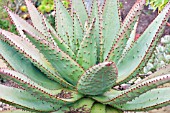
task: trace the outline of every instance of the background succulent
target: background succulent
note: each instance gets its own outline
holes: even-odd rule
[[[38,10],[43,13],[46,13],[44,12],[48,13],[52,11],[53,9],[54,11],[54,0],[41,0],[41,2],[39,6],[38,5]],[[69,6],[69,0],[62,0],[62,2],[67,9]]]
[[[168,2],[170,0],[145,0],[148,2],[146,3],[147,5],[150,4],[153,9],[154,10],[158,9],[159,12],[163,9]]]
[[[72,112],[97,113],[110,113],[126,111],[145,111],[165,106],[170,104],[170,95],[164,95],[170,93],[170,88],[168,87],[156,88],[161,85],[170,82],[170,66],[165,67],[146,78],[124,90],[117,89],[116,86],[126,83],[139,73],[147,63],[160,39],[160,38],[170,14],[170,2],[166,5],[164,9],[153,21],[143,33],[137,41],[134,41],[137,26],[139,17],[145,4],[145,0],[137,0],[127,16],[122,22],[119,9],[119,1],[115,0],[109,0],[103,1],[93,0],[90,7],[81,0],[72,0],[71,9],[69,13],[60,0],[55,0],[55,29],[50,25],[45,17],[37,11],[36,7],[28,0],[25,0],[32,21],[31,25],[27,22],[11,11],[7,7],[6,9],[9,15],[16,27],[20,35],[16,35],[8,31],[0,29],[0,53],[2,65],[1,64],[0,73],[1,77],[9,80],[13,80],[21,88],[17,88],[0,85],[1,92],[0,95],[0,101],[17,107],[27,111],[40,112],[68,113]],[[24,112],[18,110],[14,112]]]
[[[153,72],[154,72],[158,69],[164,66],[169,64],[170,62],[170,36],[168,35],[167,35],[163,37],[162,36],[160,44],[156,47],[156,50],[155,50],[153,55],[152,58],[151,58],[146,66],[145,68],[144,66],[144,73]]]

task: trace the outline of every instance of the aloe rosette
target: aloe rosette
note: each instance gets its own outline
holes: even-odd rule
[[[26,111],[22,111],[18,110],[9,112],[17,113],[22,112],[43,112],[70,113],[74,112],[81,113],[112,113],[126,111],[145,111],[162,107],[170,104],[170,95],[167,94],[170,92],[170,87],[157,87],[170,82],[170,66],[167,66],[161,69],[150,76],[124,90],[119,90],[114,87],[128,82],[140,72],[147,63],[160,39],[160,38],[170,14],[170,1],[165,7],[161,13],[156,17],[143,33],[137,41],[134,40],[139,17],[145,4],[145,0],[137,0],[125,19],[121,20],[118,0],[105,0],[103,1],[93,0],[91,8],[87,8],[84,1],[80,0],[71,0],[71,11],[68,12],[60,0],[55,0],[55,28],[52,27],[44,16],[40,13],[37,10],[29,0],[25,0],[32,22],[31,24],[21,18],[7,8],[6,9],[11,19],[15,25],[20,35],[16,35],[7,31],[0,29],[0,56],[2,65],[0,65],[0,75],[5,79],[14,81],[21,88],[17,88],[0,85],[0,101],[9,104]]]

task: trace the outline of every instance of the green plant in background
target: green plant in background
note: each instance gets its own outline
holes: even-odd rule
[[[159,12],[162,11],[162,10],[168,2],[170,0],[145,0],[148,2],[145,4],[149,5],[150,4],[154,11],[155,11],[157,8]]]
[[[70,3],[69,0],[62,0],[62,2],[66,8],[69,8]]]
[[[162,37],[160,44],[156,47],[156,50],[155,50],[153,55],[151,59],[150,59],[148,63],[144,69],[144,73],[153,72],[154,72],[158,69],[166,65],[170,64],[170,37],[169,35],[165,35],[167,36]]]
[[[40,6],[38,6],[38,10],[43,13],[47,12],[47,13],[52,11],[54,8],[54,4],[53,0],[42,0]]]
[[[122,8],[124,7],[122,2],[119,2],[119,7]]]
[[[1,10],[0,15],[0,20],[2,18],[6,18],[7,16],[7,14],[4,9],[4,6],[7,6],[7,3],[10,1],[8,0],[0,0],[0,12]]]
[[[40,6],[38,6],[39,11],[43,13],[46,13],[44,12],[48,13],[52,11],[53,9],[54,11],[54,1],[52,0],[42,0]],[[69,6],[69,4],[68,0],[62,0],[63,3],[66,8],[70,7]]]
[[[0,28],[3,29],[7,30],[16,34],[17,34],[16,29],[16,27],[10,23],[10,22],[7,17],[8,17],[8,13],[7,15],[6,10],[4,10],[4,6],[7,6],[8,4],[8,2],[12,2],[12,0],[0,0],[0,12],[1,10],[0,15]]]
[[[50,14],[50,15],[47,16],[48,23],[49,22],[52,26],[54,29],[55,27],[55,17],[54,16]]]
[[[122,90],[117,89],[116,86],[126,83],[139,74],[150,58],[160,38],[170,14],[170,2],[166,5],[164,9],[146,29],[137,41],[134,40],[139,17],[145,4],[145,0],[137,0],[124,21],[120,20],[119,6],[119,2],[115,0],[106,0],[103,5],[97,0],[93,0],[90,14],[87,13],[83,0],[72,0],[71,13],[69,13],[60,0],[55,0],[55,29],[51,26],[45,17],[41,15],[29,0],[25,0],[32,22],[32,24],[29,24],[24,20],[7,8],[6,9],[17,28],[20,34],[19,36],[5,30],[0,29],[0,53],[1,59],[8,68],[0,67],[0,74],[2,78],[12,80],[23,88],[17,88],[0,85],[1,92],[0,95],[0,101],[15,106],[24,110],[35,112],[39,112],[70,113],[74,112],[91,113],[110,113],[126,111],[146,111],[162,107],[170,104],[170,87],[157,88],[159,86],[170,82],[170,66],[161,69],[150,76],[133,85],[126,89]],[[16,113],[25,111],[16,110]]]
[[[7,30],[13,33],[17,34],[16,28],[15,25],[11,24],[9,20],[1,19],[0,20],[0,28],[3,29]]]

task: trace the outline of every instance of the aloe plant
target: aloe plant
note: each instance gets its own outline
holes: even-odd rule
[[[0,95],[0,101],[17,107],[27,111],[38,112],[70,113],[75,112],[80,113],[112,113],[126,111],[145,111],[162,107],[170,104],[170,87],[157,88],[159,86],[170,82],[170,66],[165,67],[148,77],[124,90],[115,89],[115,87],[127,82],[137,75],[140,71],[147,63],[159,40],[170,14],[170,2],[166,5],[164,9],[153,21],[143,33],[137,41],[134,41],[136,28],[137,26],[139,17],[145,4],[145,0],[137,0],[127,16],[123,21],[121,20],[118,0],[105,0],[103,3],[97,0],[93,0],[91,9],[88,13],[85,3],[81,0],[72,0],[71,9],[69,13],[60,0],[55,0],[55,29],[50,25],[45,17],[39,13],[32,3],[28,0],[25,0],[32,22],[32,24],[30,24],[11,11],[7,7],[6,9],[9,15],[16,27],[20,35],[16,35],[7,31],[0,29],[0,46],[1,50],[0,53],[1,59],[7,67],[1,66],[0,71],[0,75],[7,80],[13,80],[21,88],[17,88],[0,85],[1,92]],[[16,110],[12,112],[23,112],[25,111]]]

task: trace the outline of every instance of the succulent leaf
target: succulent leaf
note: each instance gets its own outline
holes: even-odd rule
[[[69,87],[72,87],[72,85],[71,85],[64,80],[57,75],[59,75],[49,62],[47,60],[39,51],[36,47],[31,44],[29,40],[27,40],[7,31],[0,29],[0,33],[2,36],[2,38],[1,39],[6,41],[16,48],[16,49],[20,51],[19,52],[24,54],[34,65],[41,69],[41,71],[42,71],[50,77],[59,82],[63,84],[62,85]]]
[[[10,8],[6,8],[6,12],[7,11],[9,16],[14,23],[18,31],[23,38],[25,37],[25,36],[22,30],[27,30],[31,32],[33,32],[37,35],[41,37],[41,38],[45,40],[46,39],[45,36],[34,27],[24,20],[17,15],[13,13],[13,12],[8,9]]]
[[[67,43],[65,44],[69,45],[72,50],[74,50],[73,34],[73,28],[72,30],[73,22],[72,18],[71,16],[67,10],[61,2],[60,0],[54,0],[55,2],[55,14],[56,12],[55,16],[56,30],[59,36],[63,38],[62,39]]]
[[[75,56],[77,56],[75,54],[71,49],[64,41],[64,40],[61,39],[59,35],[57,35],[56,31],[53,29],[51,25],[48,27],[50,27],[50,31],[52,36],[53,37],[55,42],[56,42],[58,47],[64,52],[70,56],[71,58],[75,60]]]
[[[119,8],[119,0],[106,0],[104,3],[104,7],[102,8],[105,8],[101,10],[103,10],[103,21],[102,25],[103,29],[102,30],[103,36],[101,41],[103,40],[104,49],[103,52],[104,50],[103,58],[105,59],[107,56],[109,52],[111,47],[112,47],[112,43],[116,38],[117,32],[119,32],[121,26],[121,22]],[[114,22],[113,20],[114,17]]]
[[[89,98],[84,98],[80,100],[73,105],[74,108],[78,108],[85,107],[85,109],[89,111],[94,103],[94,100],[93,100]]]
[[[53,66],[57,71],[58,69],[58,72],[62,78],[63,78],[69,82],[70,83],[74,85],[76,85],[77,82],[80,75],[81,76],[84,72],[84,71],[82,67],[68,55],[61,50],[57,47],[52,45],[53,44],[50,44],[44,40],[41,40],[40,37],[38,37],[35,35],[28,32],[25,33],[29,34],[26,36],[30,35],[34,37],[28,37],[31,41],[32,43],[36,45],[36,46],[40,51],[47,59]]]
[[[93,43],[96,43],[97,51],[97,56],[96,57],[99,61],[100,53],[100,39],[102,35],[100,32],[102,31],[100,31],[101,29],[100,30],[101,24],[101,18],[102,12],[100,8],[101,7],[98,0],[93,0],[91,6],[92,4],[92,8],[90,14],[89,21],[93,21],[94,17],[95,19],[94,26],[93,27],[93,31],[90,33],[93,35],[89,36],[93,38],[97,41]]]
[[[50,33],[49,32],[49,28],[48,30],[47,26],[45,22],[45,18],[44,15],[43,15],[39,12],[38,11],[35,6],[34,6],[30,0],[25,0],[29,13],[33,24],[35,28],[39,31],[44,35],[45,35],[46,40],[47,40],[52,43],[54,42],[53,38],[52,38]]]
[[[150,79],[141,83],[133,85],[129,88],[126,90],[122,91],[122,93],[114,98],[112,99],[107,102],[106,103],[112,106],[114,106],[116,104],[120,104],[124,103],[128,101],[130,101],[136,97],[137,97],[146,92],[149,90],[150,90],[157,87],[157,86],[170,82],[170,74],[165,74],[167,75],[164,75]]]
[[[96,36],[95,38],[93,33],[94,31],[94,25],[96,21],[95,20],[97,19],[93,19],[93,20],[90,26],[83,39],[80,45],[77,55],[77,62],[86,70],[90,67],[96,64],[97,60],[97,53]]]
[[[99,103],[95,103],[92,108],[91,113],[105,113],[106,111],[106,105]]]
[[[22,74],[12,70],[6,69],[0,69],[0,75],[5,78],[11,80],[15,81],[15,82],[21,86],[26,90],[32,94],[36,93],[35,97],[36,96],[43,98],[43,99],[48,101],[53,102],[60,104],[68,104],[73,102],[76,101],[76,100],[81,98],[82,96],[81,94],[77,94],[77,92],[66,90],[62,88],[60,90],[60,88],[56,90],[51,90],[43,87],[30,79],[26,76]],[[70,97],[66,98],[60,96],[61,93],[62,95],[62,92],[64,96],[64,93],[69,94],[70,94]]]
[[[164,75],[163,75],[152,78],[139,83],[133,85],[129,88],[123,91],[121,91],[111,90],[107,92],[100,96],[93,97],[93,99],[94,99],[100,102],[111,105],[112,106],[113,106],[125,103],[128,101],[130,101],[136,97],[138,97],[142,94],[154,88],[156,88],[156,87],[166,83],[170,82],[170,75],[168,74]]]
[[[116,97],[122,93],[122,92],[114,89],[110,89],[110,90],[105,92],[103,95],[93,96],[91,97],[98,102],[103,103],[108,101]]]
[[[0,101],[31,112],[56,113],[123,113],[123,111],[144,111],[162,107],[170,104],[170,98],[168,94],[170,91],[170,87],[165,87],[165,84],[170,83],[170,64],[142,80],[129,85],[134,78],[147,63],[158,42],[168,20],[170,15],[170,1],[164,9],[148,27],[136,42],[135,40],[135,36],[139,18],[145,3],[145,0],[137,0],[123,22],[121,20],[119,0],[71,0],[69,9],[66,8],[61,0],[54,0],[54,12],[55,19],[53,19],[56,25],[51,26],[46,17],[41,14],[30,0],[25,0],[32,22],[28,22],[12,12],[7,7],[6,9],[9,15],[16,27],[20,35],[19,36],[4,30],[0,29],[0,77],[13,81],[15,84],[14,88],[11,87],[0,85],[1,92],[0,95]],[[127,82],[128,82],[128,88],[121,87]],[[16,110],[12,113],[23,112],[19,110]]]
[[[46,88],[52,89],[61,88],[60,84],[53,81],[47,78],[46,75],[45,75],[36,67],[23,55],[16,50],[8,44],[2,40],[0,40],[0,46],[1,50],[0,53],[3,57],[5,60],[5,61],[9,63],[10,67],[17,71],[26,75],[31,79],[37,83],[41,85]],[[4,66],[3,67],[4,69]]]
[[[170,5],[168,4],[165,8],[156,18],[148,27],[133,46],[128,52],[124,58],[117,64],[119,72],[118,79],[117,83],[123,83],[127,81],[137,74],[139,72],[140,68],[142,68],[146,63],[150,57],[155,47],[159,40],[166,23],[167,20],[170,15]],[[133,64],[134,65],[129,65],[129,63]]]
[[[30,43],[31,42],[14,34],[4,30],[0,29],[0,33],[2,37],[1,36],[1,40],[7,41],[9,43],[20,50],[20,51],[24,51],[22,52],[28,54],[27,56],[31,56],[33,58],[32,61],[33,59],[37,60],[37,63],[39,60],[39,62],[43,63],[45,64],[41,64],[45,66],[46,64],[46,68],[49,69],[51,69],[49,68],[53,66],[50,66],[50,62],[49,64],[48,61],[40,54],[38,49],[34,48],[36,47],[34,46]],[[41,62],[42,61],[43,61],[45,62]],[[42,60],[40,61],[40,59]]]
[[[73,111],[85,112],[89,113],[94,103],[94,100],[93,100],[89,98],[85,98],[81,99],[75,103],[74,103],[70,109]],[[68,112],[71,110],[66,111]]]
[[[80,23],[80,19],[76,13],[77,12],[73,12],[73,34],[74,48],[73,49],[75,50],[73,50],[76,55],[77,53],[77,52],[82,41],[84,36],[83,26],[81,22]]]
[[[123,111],[119,110],[109,106],[106,106],[106,113],[123,113]]]
[[[86,113],[90,113],[92,107],[94,103],[94,100],[93,100],[89,98],[83,98],[74,103],[69,106],[71,107],[62,107],[59,111],[53,112],[51,113],[66,113],[75,112]]]
[[[0,88],[3,93],[0,93],[0,101],[10,104],[19,108],[31,111],[35,111],[40,112],[44,111],[45,112],[54,111],[58,109],[63,106],[60,103],[59,105],[52,103],[48,102],[38,99],[36,99],[38,98],[31,95],[31,94],[26,91],[19,89],[6,86],[0,84]]]
[[[121,53],[122,55],[123,50],[126,46],[126,44],[129,38],[131,33],[133,30],[134,26],[137,21],[138,20],[143,8],[144,8],[145,2],[145,0],[138,0],[134,5],[128,14],[123,22],[123,23],[120,30],[119,31],[117,35],[115,40],[113,41],[111,49],[107,56],[106,61],[112,61],[116,63],[117,65],[117,61],[121,58]]]
[[[85,5],[84,0],[72,0],[72,5],[71,3],[72,7],[72,12],[76,12],[79,16],[80,17],[80,21],[82,24],[83,25],[84,25],[86,20],[88,19],[88,15]]]
[[[114,63],[112,62],[106,62],[99,64],[92,67],[87,70],[80,78],[78,82],[77,89],[80,93],[88,95],[98,95],[102,94],[106,91],[110,89],[115,83],[117,76],[117,69]]]
[[[147,111],[149,110],[161,108],[163,106],[169,105],[170,103],[170,95],[168,95],[170,91],[170,88],[168,87],[164,87],[166,88],[162,88],[152,89],[152,90],[145,93],[131,101],[124,104],[116,105],[117,108],[128,111]]]
[[[135,24],[133,29],[130,35],[130,37],[127,42],[126,46],[123,51],[120,59],[119,58],[118,64],[119,62],[120,61],[124,58],[127,53],[128,50],[129,52],[129,50],[133,45],[135,41],[136,33],[137,28],[138,24],[138,20]]]
[[[84,28],[83,29],[85,34],[87,32],[89,28],[89,24],[87,20],[84,25]]]
[[[31,113],[29,111],[19,110],[4,110],[6,111],[1,111],[1,113]]]
[[[149,76],[145,78],[138,82],[139,83],[140,83],[153,78],[156,77],[160,76],[161,75],[169,74],[170,72],[170,65],[168,65],[163,67],[159,69],[157,69],[159,70]]]
[[[22,37],[26,37],[24,33],[24,31],[26,31],[32,33],[33,33],[38,36],[41,37],[41,40],[46,40],[46,37],[34,27],[24,20],[17,15],[15,14],[7,8],[6,9],[10,17],[13,21],[16,26],[17,29]],[[62,50],[69,55],[74,59],[75,56],[73,52],[57,34],[56,32],[48,22],[49,21],[44,20],[46,24],[49,29],[52,36],[58,47],[60,47],[61,51]],[[51,43],[54,45],[56,44]]]

